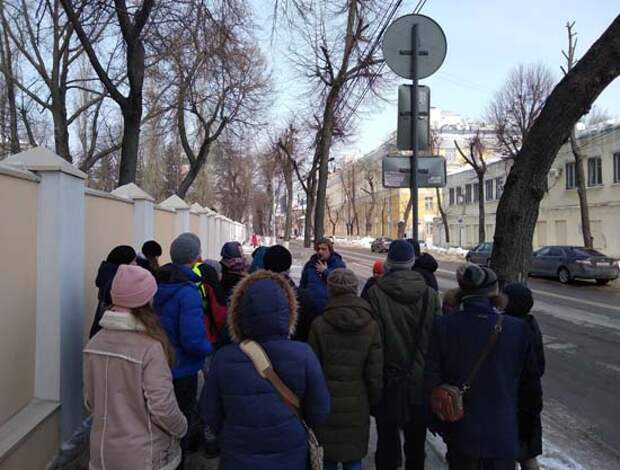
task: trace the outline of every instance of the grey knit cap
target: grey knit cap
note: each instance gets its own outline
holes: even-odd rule
[[[329,293],[333,296],[351,293],[357,295],[358,291],[358,278],[352,270],[344,268],[337,268],[330,273],[327,279],[327,285]]]
[[[170,249],[170,256],[173,263],[178,264],[188,264],[192,263],[200,257],[201,253],[201,242],[199,237],[192,233],[186,232],[178,236],[172,243]]]
[[[476,296],[491,297],[498,294],[498,278],[494,271],[488,268],[479,266],[471,263],[467,263],[459,266],[456,272],[457,281],[462,292],[463,296]]]

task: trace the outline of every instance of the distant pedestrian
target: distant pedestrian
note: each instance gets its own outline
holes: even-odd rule
[[[401,453],[400,430],[404,432],[405,470],[424,469],[427,415],[424,399],[422,381],[427,349],[434,319],[441,311],[439,296],[435,290],[427,286],[423,276],[412,270],[415,260],[413,245],[404,240],[396,240],[391,243],[385,263],[385,275],[368,291],[368,299],[381,333],[384,355],[383,387],[382,400],[375,410],[378,439],[375,460],[377,470],[394,470],[398,467]]]
[[[248,273],[249,268],[240,243],[235,241],[224,243],[221,252],[222,280],[222,285],[227,301],[229,301],[234,288]]]
[[[545,371],[545,357],[542,334],[539,325],[535,318],[530,312],[534,305],[534,301],[531,290],[527,286],[517,283],[512,283],[505,286],[503,292],[509,298],[505,310],[506,314],[522,319],[528,327],[531,341],[537,361],[538,371],[542,379]],[[538,470],[537,456],[542,455],[542,429],[541,414],[528,412],[527,408],[519,410],[519,425],[520,447],[519,462],[522,470]]]
[[[192,233],[182,233],[171,243],[170,252],[172,263],[164,266],[159,270],[157,277],[159,287],[153,303],[156,313],[174,348],[176,359],[172,371],[175,394],[181,410],[191,425],[191,418],[196,402],[198,379],[198,372],[202,369],[206,356],[212,351],[205,328],[202,298],[197,285],[202,279],[191,270],[200,257],[201,249],[200,239]],[[188,439],[183,439],[182,446],[184,459],[188,449]]]
[[[329,416],[329,395],[320,365],[309,345],[289,340],[296,322],[297,308],[294,291],[282,276],[265,270],[248,276],[236,287],[229,310],[229,327],[234,343],[219,350],[213,359],[207,378],[203,419],[217,435],[221,449],[220,470],[306,470],[308,466],[308,437],[302,422],[268,380],[260,376],[251,360],[241,349],[239,343],[245,340],[252,340],[260,344],[270,360],[277,375],[298,397],[302,405],[301,413],[308,425],[315,427]]]
[[[448,462],[451,470],[489,469],[494,470],[514,470],[516,461],[519,457],[519,412],[535,417],[542,409],[542,396],[539,372],[527,325],[522,321],[500,313],[495,306],[502,306],[503,300],[498,295],[498,279],[492,270],[467,263],[457,269],[457,279],[461,292],[462,309],[456,313],[442,316],[436,320],[426,363],[425,382],[435,414],[443,421],[439,428],[448,447]],[[462,397],[463,407],[457,406],[456,396]]]
[[[264,257],[269,247],[263,246],[259,246],[261,247],[256,248],[252,254],[252,261],[249,272],[252,273],[260,269],[264,269]]]
[[[254,249],[256,249],[258,245],[258,238],[257,234],[253,232],[251,238],[251,244]]]
[[[412,269],[422,275],[428,286],[432,288],[436,291],[438,291],[438,285],[435,273],[439,267],[437,262],[433,256],[427,253],[422,253],[419,242],[412,239],[406,240],[413,245],[416,259]]]
[[[327,238],[321,238],[314,243],[315,253],[306,264],[303,269],[300,283],[300,287],[308,290],[312,295],[318,311],[322,312],[327,304],[328,296],[326,280],[331,271],[338,268],[347,268],[340,255],[334,251],[333,242]]]
[[[174,351],[149,304],[157,289],[156,281],[148,271],[137,266],[120,265],[111,286],[112,305],[103,315],[101,322],[102,330],[87,343],[84,352],[84,401],[87,409],[92,413],[93,421],[90,437],[90,457],[89,468],[93,470],[132,470],[136,469],[173,470],[181,463],[180,439],[187,433],[187,422],[179,407],[175,398],[170,368],[174,362]]]
[[[334,269],[328,277],[329,302],[323,315],[316,319],[312,325],[308,341],[315,351],[321,363],[330,393],[332,406],[328,422],[316,428],[317,436],[325,452],[325,470],[337,470],[338,463],[343,463],[343,470],[362,470],[361,461],[368,452],[371,407],[378,403],[383,385],[382,375],[383,371],[382,348],[379,328],[372,318],[370,305],[358,296],[358,278],[350,269]]]
[[[162,255],[162,249],[161,245],[154,240],[146,241],[142,246],[141,251],[142,256],[137,256],[137,264],[145,269],[149,270],[155,276],[159,268],[159,259]]]
[[[99,266],[95,284],[98,289],[98,302],[95,314],[90,331],[89,338],[91,338],[102,329],[99,323],[105,311],[112,303],[110,293],[112,282],[120,265],[125,265],[136,264],[136,252],[131,246],[125,245],[120,245],[111,250],[106,259]]]
[[[367,281],[364,286],[360,297],[367,300],[368,292],[377,282],[384,274],[384,263],[381,259],[374,262],[372,269],[372,275]]]

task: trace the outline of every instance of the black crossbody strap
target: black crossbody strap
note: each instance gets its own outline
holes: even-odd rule
[[[503,315],[499,313],[493,332],[481,353],[464,384],[462,385],[461,390],[464,393],[468,391],[479,370],[495,345],[502,331]]]

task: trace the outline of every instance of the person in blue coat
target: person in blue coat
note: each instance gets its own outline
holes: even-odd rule
[[[519,454],[519,433],[518,412],[535,415],[542,410],[542,391],[536,358],[527,325],[522,320],[506,315],[503,319],[502,329],[497,341],[473,380],[470,389],[464,393],[464,418],[452,423],[442,422],[439,427],[448,447],[448,461],[450,470],[514,470]],[[499,303],[497,277],[493,271],[471,264],[460,266],[457,272],[462,307],[460,311],[450,313],[436,319],[426,360],[425,384],[432,401],[439,384],[447,384],[462,387],[493,332],[500,314],[496,307]]]
[[[173,241],[169,250],[172,263],[161,267],[157,274],[158,289],[153,301],[153,307],[174,349],[176,362],[172,368],[174,390],[179,407],[189,422],[196,403],[198,380],[198,373],[202,368],[205,358],[213,350],[207,338],[204,322],[202,298],[196,283],[200,282],[200,277],[193,272],[192,267],[199,258],[201,251],[200,239],[192,233],[183,233]],[[188,445],[187,438],[181,442],[184,460]]]
[[[251,361],[239,347],[241,340],[252,339],[262,345],[268,355],[277,375],[300,399],[303,418],[310,427],[325,422],[330,412],[330,397],[319,361],[309,345],[290,340],[296,323],[297,309],[295,293],[284,277],[269,271],[259,271],[243,279],[235,290],[230,304],[228,322],[233,343],[218,350],[211,362],[201,406],[204,421],[218,436],[221,451],[219,470],[308,470],[308,436],[300,418],[292,411],[268,381],[260,376]]]
[[[315,243],[315,253],[305,265],[303,269],[300,284],[300,289],[307,289],[310,293],[313,299],[316,309],[321,313],[325,308],[328,301],[327,278],[334,269],[343,268],[347,267],[341,256],[334,251],[334,247],[332,241],[327,238],[320,238]],[[303,322],[304,318],[299,320]]]

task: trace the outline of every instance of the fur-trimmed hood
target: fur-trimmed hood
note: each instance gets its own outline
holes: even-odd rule
[[[290,337],[294,332],[297,321],[297,302],[295,293],[286,278],[273,272],[260,270],[244,278],[235,288],[232,295],[228,315],[228,325],[232,341],[239,342],[245,339],[262,340],[275,337]]]

